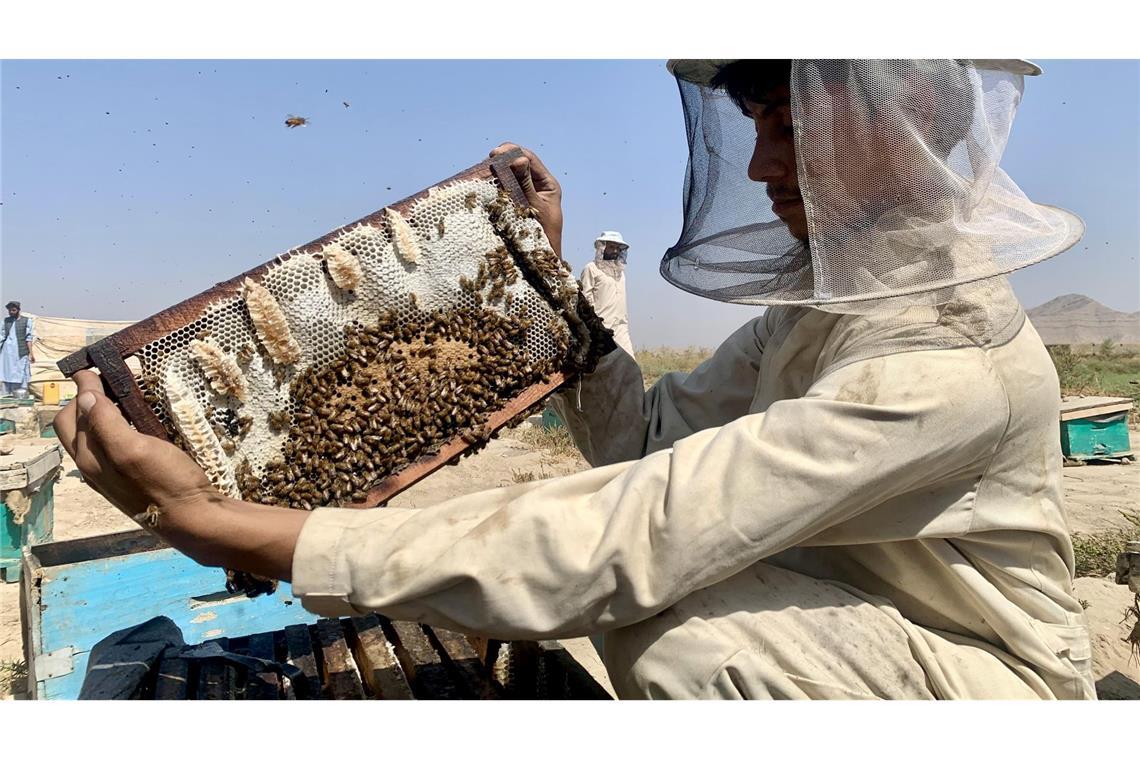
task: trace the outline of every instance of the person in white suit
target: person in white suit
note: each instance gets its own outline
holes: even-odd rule
[[[595,259],[584,267],[580,279],[581,290],[605,325],[614,332],[614,342],[631,356],[635,355],[630,334],[625,271],[629,247],[618,231],[605,231],[594,241]]]
[[[579,387],[559,395],[559,411],[593,470],[454,498],[430,508],[284,510],[223,497],[182,450],[132,431],[91,373],[77,374],[80,396],[57,416],[58,435],[90,482],[126,513],[147,522],[169,543],[201,562],[288,580],[306,608],[330,618],[370,612],[505,640],[604,635],[604,663],[620,698],[1095,698],[1087,621],[1073,588],[1074,555],[1062,503],[1058,380],[1050,358],[1003,275],[1070,248],[1084,227],[1069,211],[1030,202],[998,165],[1026,77],[1040,71],[1027,61],[957,60],[673,61],[669,69],[680,80],[691,150],[682,237],[665,255],[661,274],[686,291],[723,301],[770,306],[738,329],[695,372],[668,374],[646,391],[638,364],[614,345]],[[510,164],[552,242],[561,240],[561,186],[529,150]]]

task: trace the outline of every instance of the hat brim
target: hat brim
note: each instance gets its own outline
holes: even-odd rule
[[[743,59],[672,59],[666,62],[666,69],[677,78],[705,87],[710,86],[720,69],[729,64]],[[1003,71],[1024,76],[1036,76],[1042,74],[1042,69],[1031,61],[1020,59],[958,59],[961,63],[978,69]]]

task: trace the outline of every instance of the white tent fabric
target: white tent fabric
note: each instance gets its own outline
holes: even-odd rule
[[[32,366],[32,377],[29,389],[34,397],[42,399],[44,384],[51,381],[61,382],[61,400],[75,396],[74,384],[66,380],[55,364],[62,358],[133,324],[131,321],[103,321],[45,316],[24,312],[24,316],[34,320],[34,335],[33,350],[36,360]],[[137,363],[129,360],[128,364],[137,374],[138,368]]]

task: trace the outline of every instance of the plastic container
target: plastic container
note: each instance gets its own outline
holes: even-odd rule
[[[42,396],[42,403],[46,405],[58,405],[60,398],[60,384],[54,381],[43,383]]]

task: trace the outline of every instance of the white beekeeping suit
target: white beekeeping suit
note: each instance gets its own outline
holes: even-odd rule
[[[633,357],[634,349],[630,335],[626,289],[625,267],[628,253],[628,246],[619,232],[605,231],[595,241],[595,259],[587,264],[583,270],[580,280],[581,291],[586,296],[605,325],[613,331],[615,343]]]
[[[771,306],[734,333],[692,374],[669,373],[646,392],[638,365],[624,351],[612,351],[556,406],[594,470],[458,498],[428,509],[316,510],[304,525],[293,558],[293,589],[307,608],[330,617],[367,611],[505,639],[604,635],[604,661],[619,697],[983,698],[1094,698],[1087,624],[1073,589],[1073,552],[1062,507],[1058,380],[1048,355],[1002,274],[1062,252],[1078,240],[1084,227],[1072,213],[1031,203],[997,166],[1031,65],[1020,61],[795,61],[780,72],[772,62],[680,61],[669,64],[681,87],[691,150],[682,236],[661,262],[665,277],[687,291],[726,301]]]

